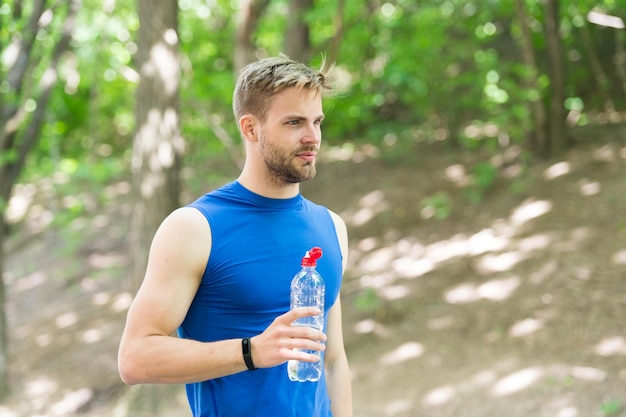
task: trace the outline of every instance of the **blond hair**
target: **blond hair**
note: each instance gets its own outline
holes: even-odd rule
[[[269,101],[276,95],[288,88],[293,87],[300,89],[304,88],[314,90],[323,95],[331,93],[334,89],[330,75],[333,66],[326,66],[324,61],[320,70],[315,70],[302,63],[293,60],[283,54],[276,57],[266,58],[248,65],[241,72],[233,93],[233,111],[237,121],[245,114],[251,114],[263,121],[265,119]]]

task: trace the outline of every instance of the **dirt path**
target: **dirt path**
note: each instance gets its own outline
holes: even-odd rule
[[[354,376],[355,417],[446,417],[583,417],[626,416],[626,142],[610,138],[600,144],[580,146],[561,160],[535,167],[521,176],[501,179],[477,204],[471,204],[462,185],[469,161],[456,160],[439,150],[419,154],[416,164],[403,164],[365,158],[362,162],[326,162],[317,179],[303,189],[306,195],[342,214],[349,224],[351,239],[350,263],[343,294],[346,341]],[[124,232],[105,215],[77,225],[89,239],[77,243],[67,233],[45,232],[10,254],[7,278],[11,327],[11,369],[13,395],[0,409],[0,417],[105,416],[157,416],[146,405],[153,398],[165,399],[163,416],[189,417],[181,387],[127,388],[117,378],[115,355],[124,318],[131,297],[123,283],[125,265]],[[123,413],[126,404],[144,398],[144,412]],[[435,215],[450,209],[448,217],[439,220]]]

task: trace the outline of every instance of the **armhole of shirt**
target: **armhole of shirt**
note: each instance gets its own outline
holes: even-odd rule
[[[347,253],[348,249],[347,244],[348,246],[347,237],[347,229],[346,232],[346,243],[345,241],[346,247],[342,246],[342,240],[339,235],[338,231],[337,222],[342,222],[345,229],[346,226],[343,220],[340,216],[329,209],[326,209],[329,216],[331,220],[335,233],[335,238],[340,249],[341,254],[342,276],[345,271],[347,264]]]
[[[209,216],[206,212],[199,207],[193,204],[186,206],[194,209],[200,213],[205,220],[207,224],[208,228],[208,232],[210,235],[211,247],[207,255],[206,264],[202,276],[203,279],[206,276],[210,261],[211,255],[213,251],[214,245],[214,239],[210,221]]]

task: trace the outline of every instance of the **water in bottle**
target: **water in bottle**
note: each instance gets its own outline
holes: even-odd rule
[[[305,317],[297,320],[292,324],[295,326],[307,326],[312,327],[318,330],[323,330],[324,320],[325,285],[322,277],[316,270],[317,261],[322,255],[322,250],[318,247],[314,247],[306,253],[301,263],[301,270],[296,274],[291,283],[291,290],[290,305],[291,309],[299,307],[317,307],[322,312],[319,316]],[[288,375],[291,381],[305,382],[308,381],[314,382],[319,380],[321,375],[323,364],[322,359],[322,355],[320,351],[304,350],[308,353],[318,355],[320,360],[314,363],[291,360],[288,363]]]

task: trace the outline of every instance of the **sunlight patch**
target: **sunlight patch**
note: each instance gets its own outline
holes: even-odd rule
[[[97,306],[103,306],[107,304],[110,301],[111,297],[110,293],[106,292],[101,292],[94,294],[92,298],[92,304],[96,305]]]
[[[32,204],[37,191],[36,187],[32,184],[16,184],[14,188],[13,197],[9,199],[8,207],[5,215],[8,223],[16,223],[20,221],[25,217],[28,210]]]
[[[571,172],[571,164],[568,162],[560,162],[551,166],[544,171],[544,176],[547,180],[551,180],[567,174]]]
[[[497,377],[495,371],[491,370],[486,370],[474,375],[471,379],[471,383],[475,386],[486,386],[493,383]]]
[[[408,278],[421,276],[435,269],[435,264],[431,260],[427,259],[412,259],[408,257],[404,257],[396,259],[392,263],[392,267],[395,272],[401,277]]]
[[[615,156],[614,149],[610,146],[608,144],[597,149],[593,152],[594,159],[599,160],[597,161],[611,162],[615,160]]]
[[[51,335],[47,333],[43,333],[36,336],[35,340],[37,345],[42,348],[44,348],[52,343],[52,337]]]
[[[470,237],[468,242],[469,244],[469,253],[473,255],[479,255],[488,252],[497,251],[505,249],[510,242],[510,239],[502,236],[496,236],[494,229],[485,229]]]
[[[376,213],[373,209],[368,207],[369,208],[362,208],[349,217],[350,224],[357,227],[365,224],[375,217]]]
[[[536,367],[532,367],[514,373],[501,379],[495,384],[491,392],[496,396],[507,396],[528,388],[533,384],[543,377],[544,373],[543,369]]]
[[[626,249],[624,249],[619,251],[612,256],[612,262],[619,265],[626,265]]]
[[[480,285],[478,288],[478,293],[481,298],[492,300],[503,300],[509,298],[514,291],[520,286],[521,282],[518,277],[511,277],[507,279],[492,280]]]
[[[469,283],[461,284],[453,288],[446,293],[445,298],[450,304],[460,304],[472,302],[482,299],[486,299],[496,301],[500,301],[509,298],[514,291],[522,284],[518,277],[511,277],[506,279],[497,279],[488,281],[480,285]]]
[[[576,366],[571,369],[571,375],[575,378],[582,380],[591,381],[601,381],[606,380],[607,372],[596,368],[588,367],[580,367]]]
[[[437,242],[430,245],[426,248],[427,257],[433,261],[439,263],[458,257],[464,256],[468,254],[468,242],[466,237],[462,235],[457,235],[448,240]]]
[[[354,146],[351,144],[346,144],[342,146],[334,146],[329,148],[325,150],[325,156],[329,158],[330,161],[349,161],[353,156],[355,152]]]
[[[26,397],[34,399],[40,399],[55,392],[58,388],[58,383],[46,377],[40,377],[28,382],[26,385]]]
[[[51,409],[54,415],[63,416],[76,412],[80,407],[88,403],[93,397],[94,394],[91,388],[84,388],[71,392],[65,395],[63,399],[54,404]]]
[[[104,337],[103,338],[103,333],[100,329],[94,328],[93,328],[84,332],[82,336],[82,340],[86,343],[88,344],[92,344],[101,341]]]
[[[359,322],[355,324],[354,328],[357,333],[361,334],[365,334],[370,333],[374,331],[376,326],[376,322],[374,320],[370,319],[366,319]]]
[[[609,15],[595,11],[591,11],[587,14],[587,18],[589,22],[602,26],[615,28],[616,29],[623,29],[625,26],[623,21],[620,17]]]
[[[117,266],[123,264],[126,258],[121,254],[114,253],[112,254],[92,253],[88,258],[88,262],[90,266],[96,269],[103,269]]]
[[[579,181],[579,188],[581,195],[586,196],[590,196],[595,195],[599,193],[601,189],[601,184],[597,181],[592,181],[586,178]]]
[[[368,252],[374,250],[379,244],[378,239],[373,237],[369,237],[369,238],[362,239],[358,244],[357,246],[360,251],[364,252]]]
[[[130,181],[121,181],[108,186],[104,189],[105,195],[108,199],[112,199],[116,197],[121,195],[125,195],[131,192],[132,187]]]
[[[574,417],[578,416],[579,413],[577,408],[570,406],[559,410],[558,417]]]
[[[382,297],[388,300],[394,300],[406,297],[410,292],[409,288],[404,285],[395,285],[393,286],[385,287],[380,290]]]
[[[378,214],[390,208],[385,200],[385,196],[383,192],[379,190],[377,190],[367,194],[361,198],[359,202],[361,209],[358,210],[349,217],[350,224],[354,226],[361,226],[367,223],[371,220]]]
[[[30,290],[42,284],[47,280],[47,276],[41,271],[37,271],[23,278],[18,279],[14,286],[14,290],[20,292]]]
[[[401,413],[411,410],[411,401],[404,399],[398,399],[400,400],[395,400],[389,403],[385,407],[385,411],[386,415],[391,416],[395,416]]]
[[[432,390],[425,395],[423,399],[422,403],[427,406],[433,406],[440,405],[446,403],[451,400],[455,393],[455,388],[450,385],[440,387]]]
[[[461,284],[448,291],[445,296],[446,302],[453,304],[459,304],[471,302],[478,300],[475,284],[466,283],[465,284]]]
[[[0,406],[0,416],[5,417],[18,417],[18,414],[12,411],[8,408],[1,405]]]
[[[446,177],[452,182],[456,185],[460,187],[464,187],[470,184],[471,177],[469,176],[465,167],[461,164],[456,164],[447,167],[444,171]]]
[[[549,247],[553,240],[549,235],[545,234],[540,234],[532,236],[520,240],[518,244],[518,248],[523,252],[529,252],[541,250],[545,249]]]
[[[113,311],[117,312],[121,312],[127,310],[130,306],[132,302],[133,298],[131,294],[127,292],[122,293],[115,297],[111,307]]]
[[[423,345],[417,342],[408,342],[401,345],[392,351],[385,354],[380,358],[379,362],[386,365],[394,364],[398,363],[414,358],[421,356],[424,352],[424,348]]]
[[[545,321],[540,319],[528,318],[515,323],[509,330],[509,335],[513,337],[523,337],[536,332],[544,327]]]
[[[362,287],[379,289],[384,287],[392,283],[396,279],[392,274],[379,274],[375,275],[365,275],[361,277],[360,282]]]
[[[512,270],[516,265],[528,256],[520,252],[509,252],[496,255],[497,254],[489,254],[482,257],[477,263],[477,268],[483,273],[503,272]]]
[[[74,312],[70,312],[59,316],[55,319],[55,322],[58,328],[61,329],[69,327],[77,323],[78,319],[78,314]]]
[[[619,336],[615,336],[617,337],[606,338],[596,345],[594,349],[595,353],[602,356],[626,355],[626,338]]]
[[[377,271],[386,270],[391,262],[394,258],[394,253],[393,248],[389,247],[385,247],[378,250],[369,254],[361,263],[361,267],[364,272],[373,272]]]
[[[526,223],[531,220],[539,217],[551,211],[553,206],[551,202],[544,200],[539,200],[535,201],[527,201],[523,203],[518,207],[514,211],[511,216],[511,222],[516,226],[520,226]]]

